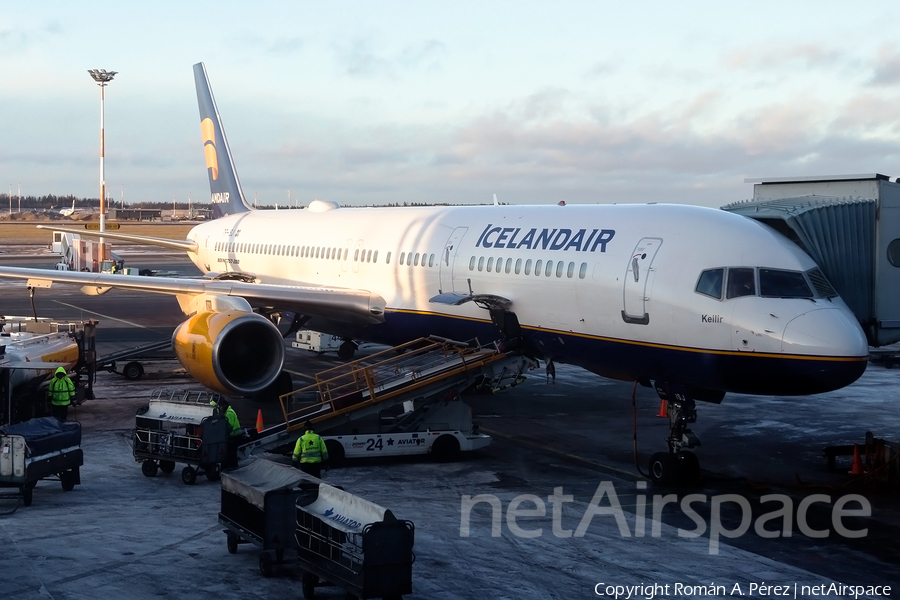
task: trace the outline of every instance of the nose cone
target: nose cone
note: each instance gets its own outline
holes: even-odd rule
[[[801,374],[797,379],[805,393],[817,393],[835,390],[851,384],[859,378],[865,370],[868,363],[868,346],[864,333],[853,314],[847,308],[838,306],[812,310],[793,319],[786,326],[782,342],[783,352],[795,358],[797,370]]]
[[[791,320],[786,326],[782,341],[782,351],[789,354],[842,357],[868,357],[868,346],[865,334],[854,316],[849,310],[841,307],[816,308]]]

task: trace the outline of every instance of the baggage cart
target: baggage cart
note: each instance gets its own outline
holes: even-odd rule
[[[228,553],[236,554],[239,544],[252,543],[263,551],[259,555],[259,567],[262,575],[268,577],[273,574],[275,565],[284,564],[285,551],[295,552],[295,504],[300,491],[296,486],[308,476],[292,467],[260,458],[240,468],[222,474],[221,504],[218,520],[225,528]]]
[[[181,473],[183,482],[189,485],[194,484],[198,476],[205,474],[210,481],[218,480],[224,463],[227,459],[229,428],[226,417],[216,414],[216,406],[210,403],[205,394],[186,395],[176,398],[174,394],[166,399],[152,399],[148,405],[140,408],[136,414],[136,425],[132,435],[132,446],[134,459],[141,464],[142,473],[148,477],[155,477],[159,470],[167,474],[173,472],[177,462],[186,464]]]
[[[19,498],[24,506],[31,506],[33,498],[33,491],[39,480],[55,477],[60,481],[64,491],[70,491],[80,483],[80,468],[83,464],[83,452],[80,447],[81,437],[81,425],[76,422],[61,422],[53,417],[42,417],[16,424],[0,427],[0,487],[17,490],[2,497]]]
[[[396,519],[391,511],[325,483],[301,485],[301,493],[297,500],[295,535],[299,567],[303,570],[302,587],[304,598],[313,598],[318,585],[332,585],[342,588],[348,596],[364,599],[375,597],[394,600],[412,592],[412,577],[414,526],[412,522]]]

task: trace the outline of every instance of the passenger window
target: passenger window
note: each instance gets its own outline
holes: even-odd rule
[[[390,251],[388,251],[386,255],[386,264],[390,264],[392,252]]]
[[[751,296],[756,294],[755,288],[754,269],[750,268],[728,268],[728,274],[727,297],[728,299],[746,296]]]
[[[540,276],[542,269],[543,262],[540,259],[535,262],[535,268],[534,272],[535,276]]]
[[[512,264],[512,259],[508,258],[506,262],[505,269],[505,273],[509,274],[511,272]]]
[[[551,275],[553,268],[553,261],[549,260],[546,263],[545,272],[545,276],[548,277]]]
[[[487,272],[491,272],[494,260],[494,258],[489,256],[487,264],[487,269],[486,267]]]
[[[349,252],[349,248],[345,248],[344,251],[343,256],[343,260],[346,261],[348,257]]]
[[[413,266],[418,266],[419,264],[420,253],[415,253],[413,264]]]
[[[522,259],[517,259],[515,265],[515,267],[514,271],[517,275],[521,273],[522,261]]]
[[[399,260],[399,264],[402,265],[404,264],[405,254],[405,252],[401,252]]]
[[[525,263],[524,274],[526,275],[530,275],[531,273],[532,260],[528,259]]]
[[[483,269],[484,262],[484,258],[482,255],[478,260],[478,270],[480,273]]]
[[[587,267],[587,263],[581,263],[581,265],[579,271],[579,278],[583,280],[586,276]]]
[[[358,261],[359,255],[359,249],[356,249],[354,255],[353,261],[356,262]]]
[[[575,262],[569,262],[567,270],[567,277],[571,279],[574,275]]]
[[[429,259],[428,264],[429,267],[433,267],[435,255],[433,253],[429,255]]]
[[[724,276],[724,269],[712,269],[703,271],[700,276],[695,288],[695,292],[717,299],[721,299]]]
[[[375,250],[372,257],[372,261],[373,263],[377,263],[378,253],[378,252],[379,251]]]
[[[366,262],[372,262],[372,250],[368,250],[367,253]]]
[[[469,264],[469,269],[470,271],[474,271],[475,269],[476,257],[472,256],[470,259]]]
[[[791,298],[813,298],[813,294],[801,272],[759,268],[759,275],[760,295],[764,297]]]
[[[564,261],[560,261],[557,263],[556,276],[559,278],[561,278],[563,274],[565,268],[565,264]]]

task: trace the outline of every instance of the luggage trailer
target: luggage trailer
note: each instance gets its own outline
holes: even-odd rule
[[[18,498],[24,506],[31,506],[33,498],[33,490],[41,479],[55,478],[59,480],[64,491],[69,492],[80,483],[80,468],[83,464],[83,452],[81,448],[81,425],[76,422],[61,422],[53,417],[41,417],[13,425],[0,427],[0,488],[11,488],[16,491],[0,493],[1,498]]]
[[[177,462],[186,464],[181,473],[183,482],[193,486],[198,475],[205,474],[210,481],[218,481],[223,465],[227,459],[227,447],[229,435],[229,426],[224,416],[216,414],[216,406],[209,401],[218,399],[218,395],[205,392],[184,392],[180,397],[173,392],[167,399],[163,393],[157,393],[147,406],[139,408],[136,415],[136,426],[132,433],[132,448],[135,461],[140,462],[142,473],[148,477],[155,477],[159,470],[167,474],[173,472]]]

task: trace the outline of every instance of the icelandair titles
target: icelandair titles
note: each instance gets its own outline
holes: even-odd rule
[[[581,229],[575,230],[563,228],[557,229],[541,229],[533,228],[526,230],[522,228],[504,228],[488,224],[478,239],[475,247],[491,248],[559,250],[568,250],[572,249],[583,252],[606,251],[606,245],[615,236],[615,230],[605,229]]]
[[[216,192],[211,194],[211,203],[229,203],[229,192]]]

